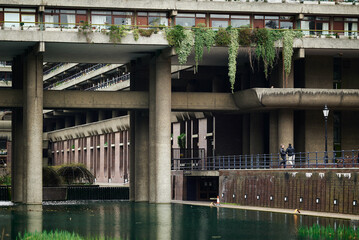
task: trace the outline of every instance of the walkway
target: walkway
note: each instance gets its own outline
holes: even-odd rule
[[[331,218],[342,219],[355,220],[359,220],[359,215],[342,214],[336,213],[319,212],[303,210],[300,210],[300,213],[295,213],[293,209],[272,208],[262,207],[244,206],[236,205],[224,204],[220,204],[220,206],[218,207],[224,208],[228,208],[246,210],[258,211],[273,212],[278,213],[304,215],[309,216],[320,217]],[[198,201],[188,201],[172,200],[172,203],[191,205],[202,206],[206,206],[210,207],[210,202]]]

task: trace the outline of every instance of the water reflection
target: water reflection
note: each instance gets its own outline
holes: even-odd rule
[[[326,226],[336,227],[340,225],[347,225],[357,226],[357,222],[305,216],[301,215],[289,215],[276,213],[249,211],[232,209],[201,207],[176,204],[156,204],[121,202],[112,202],[65,202],[52,205],[36,206],[36,208],[24,206],[10,206],[0,207],[0,232],[4,229],[5,239],[15,239],[19,232],[30,231],[29,232],[58,229],[77,233],[83,236],[92,237],[108,237],[116,239],[214,239],[291,239],[296,238],[296,232],[299,225],[311,226],[316,223]]]

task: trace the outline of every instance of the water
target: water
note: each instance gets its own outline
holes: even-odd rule
[[[312,226],[315,222],[325,226],[353,225],[354,223],[348,220],[340,220],[275,213],[251,211],[232,209],[183,205],[179,204],[162,204],[132,203],[124,201],[87,201],[77,202],[68,202],[46,203],[46,205],[34,207],[20,206],[5,206],[0,203],[0,237],[4,233],[4,239],[15,239],[18,232],[51,230],[58,229],[77,233],[82,236],[95,237],[108,237],[118,239],[219,239],[296,239],[296,232],[299,225]]]

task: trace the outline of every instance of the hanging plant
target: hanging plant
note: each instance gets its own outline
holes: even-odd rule
[[[279,39],[279,35],[275,31],[271,31],[265,28],[263,29],[259,29],[254,32],[255,36],[254,36],[256,43],[256,45],[255,52],[258,60],[262,60],[264,65],[264,68],[265,78],[268,78],[268,74],[272,68],[273,68],[276,57],[276,49],[274,43],[275,41]]]
[[[225,29],[224,28],[220,28],[217,32],[215,38],[215,42],[216,46],[228,46],[230,42],[230,36],[229,32]]]
[[[185,36],[184,40],[180,43],[179,50],[177,53],[178,55],[178,60],[180,64],[185,64],[187,61],[187,59],[191,52],[193,48],[194,44],[194,33],[190,30],[184,30],[184,34]]]
[[[198,69],[198,65],[200,61],[202,61],[203,56],[203,52],[204,46],[206,46],[208,51],[209,52],[211,48],[214,44],[215,33],[213,30],[205,28],[205,24],[198,24],[198,26],[197,27],[193,29],[194,35],[194,40],[195,60],[195,70],[197,73]]]
[[[184,149],[185,149],[186,145],[186,135],[185,133],[181,133],[177,138],[177,143],[179,147],[179,148]]]
[[[184,40],[185,36],[184,29],[182,26],[178,25],[177,25],[172,28],[169,28],[165,30],[167,40],[169,45],[175,47],[176,52],[179,52],[179,48],[182,41]]]
[[[229,80],[231,85],[231,89],[232,93],[233,93],[236,76],[236,69],[237,61],[236,61],[238,53],[239,46],[238,37],[238,31],[235,29],[231,29],[229,33],[230,33],[230,41],[228,51],[229,56],[228,59],[228,66],[229,70],[228,72]]]
[[[282,52],[283,62],[283,70],[284,68],[283,81],[285,78],[285,84],[282,85],[285,86],[287,85],[287,79],[291,71],[292,60],[293,52],[293,46],[294,38],[298,38],[302,37],[302,33],[300,32],[295,32],[291,30],[287,30],[289,31],[284,31],[282,35],[283,48]]]
[[[120,43],[122,38],[126,36],[127,35],[126,28],[127,27],[120,25],[122,26],[118,26],[110,25],[108,33],[106,30],[105,34],[108,35],[109,35],[111,43],[112,42],[117,43],[117,42]]]

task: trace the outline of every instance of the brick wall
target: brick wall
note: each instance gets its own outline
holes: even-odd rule
[[[359,214],[359,185],[358,181],[359,173],[359,169],[325,170],[314,170],[279,170],[275,171],[261,170],[226,170],[220,171],[219,184],[219,193],[221,202],[234,203],[242,205],[267,207],[308,210],[314,211],[353,214]],[[355,207],[353,201],[357,201]],[[336,199],[336,204],[333,203]]]

